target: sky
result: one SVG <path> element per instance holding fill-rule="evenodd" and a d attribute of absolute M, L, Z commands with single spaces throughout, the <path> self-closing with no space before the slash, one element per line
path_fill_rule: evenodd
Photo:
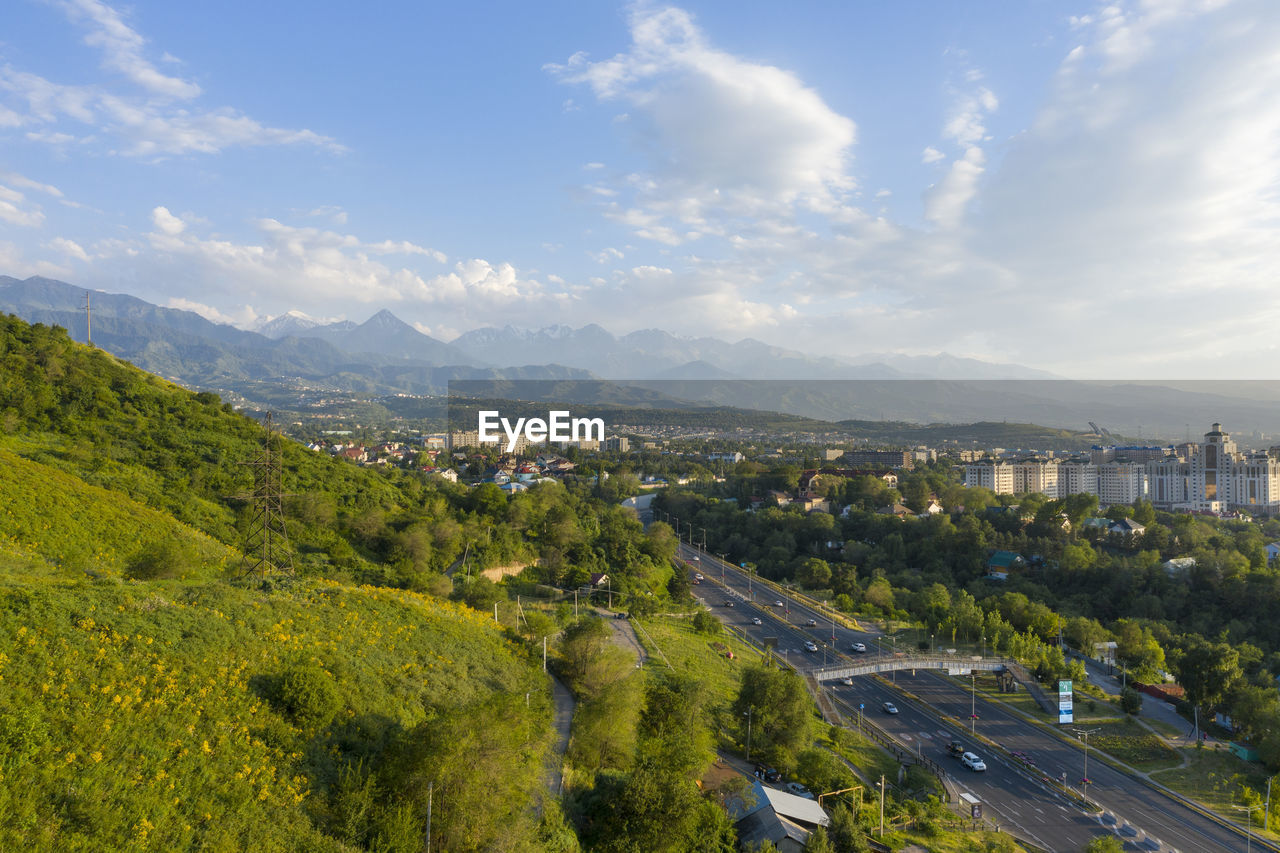
<path fill-rule="evenodd" d="M 476 327 L 598 324 L 618 335 L 645 328 L 733 341 L 748 337 L 821 356 L 948 353 L 1092 378 L 1276 378 L 1280 290 L 1280 5 L 1271 0 L 936 2 L 650 2 L 314 3 L 7 0 L 0 29 L 0 275 L 41 275 L 192 311 L 248 329 L 290 309 L 321 320 L 364 320 L 384 308 L 443 341 Z"/>

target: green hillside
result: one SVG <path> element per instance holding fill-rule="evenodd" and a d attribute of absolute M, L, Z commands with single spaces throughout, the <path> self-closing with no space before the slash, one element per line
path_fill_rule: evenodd
<path fill-rule="evenodd" d="M 224 584 L 98 582 L 0 585 L 0 718 L 0 849 L 83 850 L 128 849 L 287 850 L 420 849 L 425 819 L 424 780 L 436 782 L 435 831 L 458 842 L 452 849 L 477 849 L 483 839 L 532 837 L 533 818 L 523 804 L 535 801 L 548 717 L 540 674 L 482 613 L 408 592 L 314 582 L 268 596 Z M 495 804 L 470 801 L 472 784 L 507 798 Z M 427 730 L 445 724 L 458 729 L 451 743 L 427 737 Z M 490 750 L 502 773 L 465 752 L 473 746 Z M 476 815 L 489 816 L 493 825 L 473 825 Z"/>
<path fill-rule="evenodd" d="M 63 471 L 26 459 L 0 446 L 0 494 L 6 498 L 0 509 L 0 556 L 37 571 L 52 566 L 60 567 L 67 573 L 122 574 L 152 543 L 171 542 L 190 555 L 192 571 L 219 573 L 239 559 L 239 553 L 162 512 L 104 488 L 91 485 Z"/>
<path fill-rule="evenodd" d="M 671 601 L 675 541 L 664 524 L 648 534 L 611 494 L 551 482 L 510 498 L 493 484 L 469 489 L 405 472 L 362 469 L 281 441 L 288 531 L 298 576 L 250 586 L 237 580 L 252 480 L 245 462 L 258 454 L 265 431 L 209 394 L 194 394 L 68 339 L 64 331 L 0 315 L 0 850 L 422 850 L 430 809 L 433 843 L 440 850 L 577 850 L 577 841 L 547 789 L 551 686 L 542 671 L 541 644 L 573 611 L 529 610 L 520 626 L 505 592 L 473 569 L 519 561 L 537 566 L 520 583 L 577 586 L 593 571 L 609 571 L 614 596 L 651 610 Z M 466 553 L 468 572 L 443 574 Z"/>

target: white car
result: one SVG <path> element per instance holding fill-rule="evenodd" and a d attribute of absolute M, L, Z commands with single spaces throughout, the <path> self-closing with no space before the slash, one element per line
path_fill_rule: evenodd
<path fill-rule="evenodd" d="M 695 580 L 699 581 L 703 581 L 705 579 L 703 575 L 700 573 L 695 573 L 694 578 L 695 576 Z"/>
<path fill-rule="evenodd" d="M 818 646 L 813 641 L 809 640 L 804 643 L 805 650 L 808 652 L 818 652 Z"/>
<path fill-rule="evenodd" d="M 886 713 L 892 715 L 896 715 L 900 712 L 895 704 L 891 702 L 884 702 L 881 709 Z"/>
<path fill-rule="evenodd" d="M 987 769 L 984 761 L 978 756 L 971 752 L 964 752 L 961 757 L 961 763 L 966 767 L 976 772 L 984 771 Z"/>
<path fill-rule="evenodd" d="M 761 618 L 757 617 L 752 617 L 752 625 L 763 625 Z"/>
<path fill-rule="evenodd" d="M 783 601 L 781 600 L 775 600 L 775 606 L 779 608 L 784 608 L 785 606 Z"/>
<path fill-rule="evenodd" d="M 847 676 L 840 682 L 844 685 L 850 687 L 854 686 L 854 681 L 852 676 Z"/>
<path fill-rule="evenodd" d="M 786 792 L 810 800 L 814 799 L 814 795 L 802 784 L 793 781 L 786 784 L 785 787 Z"/>
<path fill-rule="evenodd" d="M 856 653 L 866 653 L 867 649 L 865 644 L 860 642 L 856 642 L 851 645 L 851 650 Z"/>

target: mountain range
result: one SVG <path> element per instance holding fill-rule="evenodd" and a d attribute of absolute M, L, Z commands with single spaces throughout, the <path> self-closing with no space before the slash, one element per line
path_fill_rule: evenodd
<path fill-rule="evenodd" d="M 1280 422 L 1280 386 L 1273 382 L 1195 382 L 1173 383 L 1060 380 L 1045 372 L 1010 364 L 996 364 L 948 355 L 917 356 L 870 354 L 854 358 L 839 358 L 785 349 L 748 338 L 732 343 L 712 337 L 680 337 L 654 328 L 617 336 L 595 324 L 576 329 L 561 324 L 536 330 L 489 327 L 470 331 L 449 342 L 437 340 L 383 309 L 362 323 L 317 321 L 296 310 L 271 319 L 252 331 L 212 322 L 194 312 L 157 306 L 129 295 L 101 293 L 43 277 L 19 279 L 0 276 L 0 309 L 32 322 L 63 326 L 77 340 L 86 340 L 86 298 L 92 306 L 92 343 L 151 372 L 195 388 L 238 393 L 249 403 L 286 398 L 300 387 L 349 393 L 433 395 L 446 393 L 451 380 L 492 381 L 509 390 L 512 382 L 538 380 L 563 395 L 566 381 L 592 380 L 583 387 L 619 402 L 653 406 L 658 399 L 783 412 L 832 421 L 854 419 L 957 423 L 996 419 L 1082 428 L 1092 420 L 1126 433 L 1175 439 L 1196 435 L 1218 420 L 1235 429 L 1275 433 Z M 520 399 L 541 399 L 524 390 Z"/>

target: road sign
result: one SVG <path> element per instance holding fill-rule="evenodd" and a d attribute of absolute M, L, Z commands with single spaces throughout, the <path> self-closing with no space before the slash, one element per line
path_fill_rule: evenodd
<path fill-rule="evenodd" d="M 1059 680 L 1059 715 L 1058 713 L 1059 724 L 1068 724 L 1073 722 L 1073 702 L 1072 681 L 1068 680 Z"/>

